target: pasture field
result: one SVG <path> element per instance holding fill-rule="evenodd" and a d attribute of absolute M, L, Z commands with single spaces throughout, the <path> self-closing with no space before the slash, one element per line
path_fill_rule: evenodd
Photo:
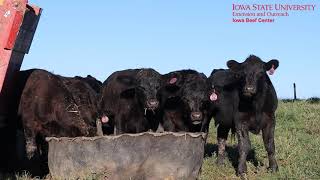
<path fill-rule="evenodd" d="M 279 168 L 279 172 L 272 174 L 267 171 L 268 161 L 266 151 L 265 151 L 261 135 L 250 134 L 252 149 L 248 157 L 248 179 L 320 179 L 320 103 L 317 101 L 308 101 L 302 100 L 297 102 L 283 101 L 279 101 L 279 107 L 276 113 L 277 122 L 275 135 L 276 151 L 276 157 L 278 161 Z M 216 142 L 216 131 L 213 123 L 211 123 L 210 132 L 206 149 L 206 153 L 202 169 L 200 180 L 229 179 L 239 179 L 236 175 L 235 167 L 237 163 L 237 156 L 236 139 L 228 139 L 226 162 L 224 167 L 217 167 L 215 163 L 216 161 L 216 153 L 217 149 Z M 17 180 L 30 180 L 31 178 L 27 175 L 17 176 Z M 83 178 L 88 180 L 99 179 L 99 176 L 95 177 L 90 177 Z"/>

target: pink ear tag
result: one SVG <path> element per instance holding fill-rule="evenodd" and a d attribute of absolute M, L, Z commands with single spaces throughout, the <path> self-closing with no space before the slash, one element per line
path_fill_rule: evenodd
<path fill-rule="evenodd" d="M 216 95 L 215 90 L 210 96 L 210 100 L 212 101 L 216 101 L 218 98 L 217 93 Z"/>
<path fill-rule="evenodd" d="M 169 84 L 175 84 L 177 82 L 177 78 L 173 77 L 175 78 L 171 78 L 169 82 Z"/>
<path fill-rule="evenodd" d="M 273 64 L 272 67 L 268 72 L 269 75 L 273 75 L 275 71 L 274 66 Z"/>
<path fill-rule="evenodd" d="M 103 123 L 108 123 L 109 119 L 107 116 L 102 116 L 101 121 Z"/>

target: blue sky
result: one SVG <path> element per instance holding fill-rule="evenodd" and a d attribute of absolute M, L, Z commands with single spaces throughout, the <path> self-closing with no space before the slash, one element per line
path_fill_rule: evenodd
<path fill-rule="evenodd" d="M 114 71 L 130 68 L 151 67 L 162 73 L 187 68 L 195 69 L 208 75 L 215 68 L 226 68 L 226 61 L 230 59 L 242 61 L 250 54 L 254 54 L 266 61 L 275 58 L 281 62 L 279 68 L 271 78 L 280 98 L 292 98 L 292 83 L 296 81 L 298 97 L 303 98 L 314 96 L 320 96 L 320 84 L 317 79 L 320 75 L 319 67 L 320 63 L 320 1 L 316 0 L 312 1 L 308 0 L 300 1 L 293 0 L 281 1 L 268 1 L 268 3 L 310 4 L 316 4 L 316 12 L 290 12 L 290 17 L 277 17 L 275 23 L 255 24 L 244 23 L 240 24 L 232 23 L 232 3 L 266 3 L 266 1 L 256 0 L 237 1 L 187 0 L 138 0 L 78 1 L 28 0 L 32 4 L 36 4 L 44 9 L 30 52 L 24 59 L 22 69 L 38 68 L 45 69 L 64 76 L 86 75 L 90 74 L 103 81 Z"/>

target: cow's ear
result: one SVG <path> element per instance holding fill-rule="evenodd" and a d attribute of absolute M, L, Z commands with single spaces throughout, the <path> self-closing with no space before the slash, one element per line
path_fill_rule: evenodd
<path fill-rule="evenodd" d="M 179 86 L 180 82 L 181 82 L 181 78 L 179 74 L 174 72 L 163 76 L 163 80 L 164 86 Z"/>
<path fill-rule="evenodd" d="M 123 91 L 120 93 L 120 97 L 125 98 L 133 98 L 134 97 L 136 92 L 135 93 L 135 88 L 130 88 L 128 89 L 127 89 Z"/>
<path fill-rule="evenodd" d="M 178 78 L 174 76 L 173 76 L 169 78 L 167 82 L 168 85 L 176 85 L 178 81 Z"/>
<path fill-rule="evenodd" d="M 265 70 L 268 71 L 269 75 L 275 74 L 274 73 L 276 69 L 277 69 L 279 65 L 279 61 L 275 59 L 270 60 L 269 62 L 265 63 Z"/>
<path fill-rule="evenodd" d="M 278 68 L 279 64 L 279 61 L 275 59 L 270 60 L 269 62 L 265 63 L 266 72 L 267 71 L 268 71 L 273 68 L 274 68 L 274 70 Z"/>
<path fill-rule="evenodd" d="M 227 63 L 227 67 L 233 71 L 239 71 L 240 69 L 240 67 L 241 63 L 236 62 L 238 61 L 233 60 L 229 60 Z"/>
<path fill-rule="evenodd" d="M 173 77 L 169 79 L 166 83 L 165 89 L 170 92 L 172 93 L 177 92 L 180 88 L 178 81 L 178 78 L 177 77 Z"/>
<path fill-rule="evenodd" d="M 169 73 L 171 74 L 164 75 L 163 80 L 163 87 L 164 87 L 166 91 L 173 93 L 179 90 L 180 89 L 180 85 L 181 79 L 179 75 L 180 74 L 174 73 Z"/>

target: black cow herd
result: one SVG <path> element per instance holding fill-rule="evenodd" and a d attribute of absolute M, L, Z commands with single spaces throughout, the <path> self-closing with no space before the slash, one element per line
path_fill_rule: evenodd
<path fill-rule="evenodd" d="M 183 70 L 171 72 L 163 75 L 151 68 L 139 69 L 131 69 L 114 72 L 102 83 L 90 76 L 84 78 L 76 76 L 72 78 L 64 77 L 39 69 L 20 71 L 16 78 L 14 92 L 10 102 L 10 111 L 7 122 L 7 127 L 0 134 L 1 143 L 6 145 L 1 147 L 0 157 L 1 163 L 0 170 L 27 169 L 28 163 L 37 158 L 42 158 L 46 161 L 48 149 L 48 145 L 45 141 L 45 137 L 61 137 L 96 136 L 100 127 L 105 135 L 129 133 L 152 132 L 203 132 L 208 134 L 210 121 L 213 117 L 217 130 L 218 157 L 217 164 L 222 165 L 224 161 L 226 141 L 230 130 L 238 138 L 239 162 L 237 169 L 238 175 L 243 175 L 247 172 L 246 160 L 250 147 L 249 131 L 257 135 L 262 131 L 263 140 L 269 159 L 269 168 L 273 171 L 277 171 L 278 167 L 275 157 L 274 132 L 275 126 L 275 113 L 278 102 L 276 93 L 267 73 L 273 74 L 279 64 L 278 60 L 263 61 L 257 56 L 251 55 L 242 63 L 232 60 L 227 62 L 228 69 L 214 69 L 209 77 L 194 70 Z M 40 164 L 37 172 L 47 171 L 47 165 Z"/>

